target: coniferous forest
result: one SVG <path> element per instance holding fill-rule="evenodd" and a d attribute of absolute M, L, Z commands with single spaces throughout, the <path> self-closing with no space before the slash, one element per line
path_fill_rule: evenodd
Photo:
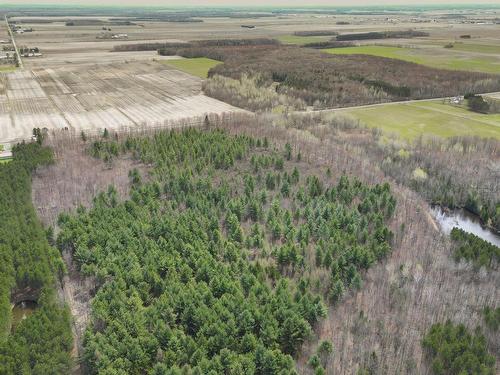
<path fill-rule="evenodd" d="M 0 374 L 60 374 L 69 373 L 71 366 L 70 351 L 73 345 L 70 324 L 71 319 L 68 309 L 57 300 L 55 284 L 64 271 L 64 265 L 57 249 L 49 244 L 46 232 L 39 221 L 31 202 L 31 174 L 37 166 L 51 163 L 53 159 L 51 150 L 36 143 L 18 145 L 13 150 L 14 160 L 10 163 L 0 165 L 0 210 L 3 216 L 0 225 Z M 11 295 L 24 293 L 37 297 L 38 308 L 13 330 L 11 314 Z"/>
<path fill-rule="evenodd" d="M 388 184 L 369 186 L 345 176 L 333 180 L 333 171 L 325 170 L 318 174 L 310 173 L 288 144 L 282 150 L 276 149 L 265 139 L 255 139 L 244 136 L 231 136 L 222 130 L 206 131 L 192 130 L 161 132 L 146 138 L 130 137 L 123 141 L 100 140 L 92 143 L 91 154 L 112 163 L 116 156 L 127 153 L 143 163 L 154 166 L 149 177 L 134 169 L 129 174 L 132 189 L 129 200 L 121 201 L 113 187 L 96 197 L 92 209 L 79 209 L 75 215 L 61 215 L 59 219 L 60 233 L 56 241 L 60 249 L 70 249 L 82 273 L 97 277 L 98 289 L 92 304 L 92 318 L 84 339 L 85 361 L 91 373 L 164 374 L 190 373 L 197 374 L 295 374 L 294 358 L 305 341 L 312 337 L 314 325 L 326 315 L 328 305 L 338 302 L 346 291 L 362 287 L 362 272 L 390 253 L 392 233 L 386 226 L 397 206 Z"/>
<path fill-rule="evenodd" d="M 471 334 L 463 324 L 455 325 L 450 321 L 445 322 L 447 323 L 433 325 L 423 339 L 422 344 L 428 355 L 432 360 L 432 370 L 435 375 L 448 374 L 466 374 L 493 375 L 495 371 L 495 358 L 487 352 L 486 340 L 479 330 Z"/>
<path fill-rule="evenodd" d="M 451 232 L 451 238 L 455 244 L 454 257 L 457 262 L 463 259 L 467 261 L 472 261 L 477 268 L 483 267 L 496 268 L 500 260 L 500 248 L 480 238 L 473 234 L 465 232 L 464 230 L 457 228 L 453 228 Z"/>
<path fill-rule="evenodd" d="M 111 172 L 122 160 L 129 160 L 125 196 L 112 184 L 93 197 L 92 203 L 58 215 L 56 230 L 41 225 L 31 202 L 32 178 L 55 162 L 51 148 L 34 143 L 14 147 L 14 161 L 0 166 L 3 195 L 1 205 L 7 219 L 1 223 L 2 276 L 2 336 L 0 342 L 0 374 L 68 374 L 76 363 L 85 374 L 264 374 L 329 373 L 331 360 L 338 353 L 334 341 L 321 330 L 322 324 L 342 309 L 344 296 L 361 295 L 369 268 L 388 259 L 393 247 L 400 246 L 396 237 L 405 231 L 405 222 L 395 224 L 398 206 L 395 193 L 388 183 L 368 183 L 324 164 L 311 164 L 298 144 L 273 144 L 265 134 L 259 136 L 208 127 L 202 130 L 192 128 L 118 137 L 106 131 L 103 136 L 84 141 L 85 158 L 96 161 Z M 449 322 L 425 325 L 426 334 L 420 335 L 427 365 L 433 374 L 493 373 L 496 359 L 490 355 L 496 330 L 495 301 L 488 301 L 479 313 L 485 332 Z M 83 336 L 70 330 L 75 324 L 61 294 L 68 271 L 60 254 L 70 254 L 77 276 L 91 281 L 89 316 Z M 455 228 L 451 234 L 453 259 L 467 262 L 482 272 L 494 272 L 497 266 L 496 247 Z M 396 280 L 390 284 L 389 305 L 397 309 L 405 301 L 406 266 L 401 266 Z M 33 313 L 15 324 L 9 310 L 24 297 L 37 302 Z M 358 362 L 358 374 L 378 373 L 381 353 L 374 352 Z M 361 308 L 354 320 L 353 335 L 362 335 L 371 318 Z M 341 330 L 333 332 L 335 338 L 345 333 Z"/>

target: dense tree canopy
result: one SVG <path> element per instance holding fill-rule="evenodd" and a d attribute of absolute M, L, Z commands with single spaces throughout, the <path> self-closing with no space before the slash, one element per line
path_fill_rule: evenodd
<path fill-rule="evenodd" d="M 71 250 L 83 273 L 97 277 L 99 287 L 92 306 L 92 323 L 85 335 L 85 360 L 93 373 L 162 374 L 190 373 L 197 374 L 282 374 L 295 373 L 293 357 L 311 335 L 314 324 L 326 314 L 325 297 L 332 301 L 340 300 L 344 291 L 361 285 L 360 272 L 388 253 L 392 234 L 384 224 L 394 211 L 395 203 L 388 185 L 368 186 L 343 175 L 335 185 L 330 179 L 310 174 L 303 163 L 295 162 L 290 145 L 283 151 L 269 149 L 268 141 L 240 136 L 233 137 L 219 130 L 204 132 L 191 129 L 183 131 L 160 132 L 151 138 L 129 138 L 120 143 L 108 140 L 98 141 L 91 146 L 93 154 L 109 161 L 122 153 L 130 153 L 143 162 L 155 165 L 146 184 L 135 170 L 130 173 L 132 188 L 130 200 L 120 202 L 114 188 L 97 196 L 91 210 L 80 209 L 77 215 L 60 217 L 61 230 L 57 245 Z"/>
<path fill-rule="evenodd" d="M 62 260 L 57 250 L 49 245 L 45 231 L 38 220 L 31 202 L 31 173 L 37 165 L 52 163 L 52 154 L 50 149 L 42 147 L 37 143 L 17 145 L 13 150 L 14 160 L 7 164 L 0 164 L 0 209 L 2 216 L 0 223 L 0 374 L 24 373 L 47 374 L 67 374 L 71 364 L 69 353 L 72 343 L 69 311 L 57 304 L 54 289 L 54 285 L 57 276 L 62 274 L 64 268 Z M 14 332 L 10 333 L 11 319 L 11 311 L 10 296 L 13 291 L 27 289 L 40 296 L 37 310 L 19 324 Z"/>
<path fill-rule="evenodd" d="M 493 331 L 497 331 L 499 329 L 500 325 L 500 307 L 492 308 L 488 306 L 486 306 L 483 311 L 484 319 L 485 322 L 487 327 Z"/>
<path fill-rule="evenodd" d="M 470 110 L 475 112 L 484 113 L 488 113 L 490 107 L 487 101 L 485 101 L 483 97 L 479 95 L 468 95 L 467 98 L 467 105 Z"/>
<path fill-rule="evenodd" d="M 495 358 L 487 352 L 486 338 L 477 330 L 473 335 L 468 331 L 464 325 L 455 325 L 449 321 L 444 324 L 434 324 L 424 338 L 421 345 L 427 350 L 432 359 L 432 370 L 435 375 L 447 374 L 452 375 L 463 375 L 467 374 L 472 375 L 493 375 L 495 371 Z"/>
<path fill-rule="evenodd" d="M 220 75 L 238 80 L 244 75 L 252 78 L 256 76 L 259 86 L 265 88 L 264 93 L 271 86 L 280 94 L 295 100 L 299 100 L 317 108 L 341 107 L 407 99 L 418 99 L 450 96 L 471 92 L 489 92 L 497 90 L 500 86 L 500 80 L 494 75 L 436 69 L 422 65 L 399 60 L 366 55 L 332 55 L 310 48 L 301 48 L 297 46 L 279 46 L 272 43 L 228 46 L 224 44 L 201 45 L 196 43 L 191 43 L 187 46 L 167 46 L 158 50 L 159 55 L 178 55 L 189 58 L 196 57 L 206 57 L 225 62 L 209 70 L 209 78 Z M 217 94 L 217 82 L 213 83 L 210 93 L 219 97 L 223 96 L 232 103 L 230 95 Z M 246 96 L 248 100 L 245 108 L 252 109 L 254 96 Z M 227 83 L 220 88 L 224 91 L 228 90 Z M 379 33 L 380 37 L 385 37 L 386 33 Z M 237 93 L 239 98 L 243 97 L 242 93 Z M 246 84 L 238 87 L 246 89 Z M 241 105 L 245 101 L 237 100 Z M 229 85 L 236 89 L 237 85 Z M 329 47 L 322 45 L 314 47 Z"/>
<path fill-rule="evenodd" d="M 490 268 L 497 267 L 500 260 L 500 248 L 486 241 L 471 233 L 465 232 L 464 230 L 454 227 L 451 232 L 451 238 L 454 243 L 454 257 L 457 262 L 462 259 L 473 262 L 475 266 L 480 267 L 484 266 Z"/>

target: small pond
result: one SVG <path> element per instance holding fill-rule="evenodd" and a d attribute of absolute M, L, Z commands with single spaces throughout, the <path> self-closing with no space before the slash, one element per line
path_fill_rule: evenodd
<path fill-rule="evenodd" d="M 12 312 L 12 320 L 11 331 L 14 332 L 16 328 L 22 320 L 26 318 L 30 315 L 36 310 L 37 306 L 37 301 L 27 300 L 26 301 L 22 301 L 18 303 L 13 307 Z"/>
<path fill-rule="evenodd" d="M 436 220 L 444 233 L 449 234 L 454 227 L 457 227 L 465 231 L 473 234 L 499 247 L 500 247 L 500 238 L 499 234 L 490 229 L 483 226 L 478 217 L 462 209 L 458 210 L 444 210 L 438 206 L 434 206 L 431 210 L 433 216 Z"/>

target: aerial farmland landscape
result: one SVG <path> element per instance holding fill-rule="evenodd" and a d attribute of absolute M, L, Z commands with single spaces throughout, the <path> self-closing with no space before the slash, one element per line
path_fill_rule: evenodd
<path fill-rule="evenodd" d="M 422 1 L 319 0 L 315 3 L 285 0 L 228 1 L 94 0 L 51 3 L 35 0 L 13 0 L 0 6 L 0 324 L 0 374 L 211 375 L 337 374 L 500 375 L 500 4 L 460 0 Z"/>

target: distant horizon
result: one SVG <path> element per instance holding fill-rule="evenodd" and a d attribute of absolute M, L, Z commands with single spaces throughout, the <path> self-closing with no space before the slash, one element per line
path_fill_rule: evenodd
<path fill-rule="evenodd" d="M 393 8 L 402 7 L 426 7 L 433 8 L 458 6 L 459 7 L 482 7 L 487 6 L 500 7 L 500 4 L 491 1 L 485 1 L 475 2 L 471 0 L 441 0 L 437 2 L 433 0 L 388 0 L 384 1 L 362 0 L 316 0 L 315 5 L 303 0 L 257 0 L 247 3 L 246 0 L 241 1 L 221 0 L 179 0 L 169 1 L 167 5 L 165 0 L 146 0 L 142 1 L 134 0 L 88 0 L 84 2 L 81 0 L 64 0 L 64 4 L 48 1 L 26 0 L 12 0 L 7 2 L 0 2 L 0 9 L 3 7 L 56 7 L 60 8 L 69 7 L 80 7 L 84 8 L 91 7 L 131 7 L 135 8 L 140 7 L 171 8 L 189 8 L 193 7 L 214 8 L 222 7 L 227 8 L 271 8 L 282 7 L 287 9 L 291 9 L 344 8 L 380 8 L 389 7 Z"/>

